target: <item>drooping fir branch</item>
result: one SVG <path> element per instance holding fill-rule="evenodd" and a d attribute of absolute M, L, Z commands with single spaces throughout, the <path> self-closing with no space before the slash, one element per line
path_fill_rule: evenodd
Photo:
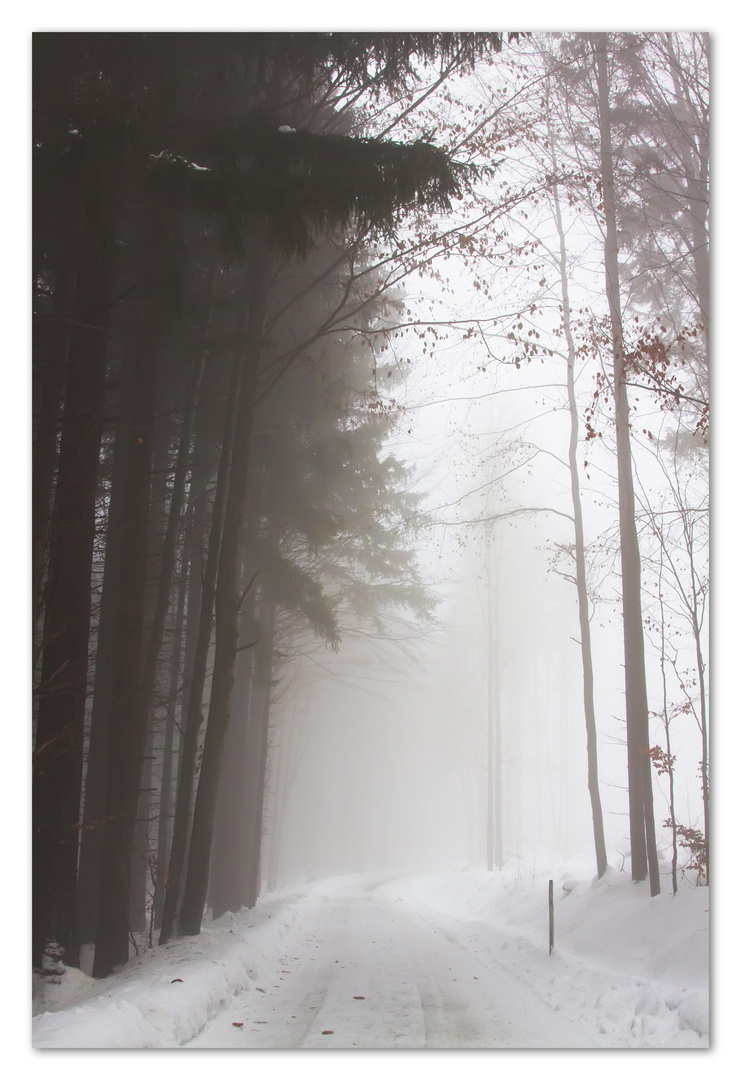
<path fill-rule="evenodd" d="M 240 251 L 240 239 L 259 224 L 265 226 L 274 248 L 286 257 L 305 257 L 318 233 L 334 228 L 355 228 L 393 237 L 401 211 L 415 209 L 445 212 L 483 175 L 483 169 L 451 160 L 440 148 L 422 141 L 409 144 L 274 128 L 256 118 L 228 135 L 204 143 L 204 163 L 190 161 L 168 149 L 149 156 L 149 176 L 169 190 L 171 197 L 187 199 L 207 211 L 224 215 L 226 233 L 236 256 Z"/>

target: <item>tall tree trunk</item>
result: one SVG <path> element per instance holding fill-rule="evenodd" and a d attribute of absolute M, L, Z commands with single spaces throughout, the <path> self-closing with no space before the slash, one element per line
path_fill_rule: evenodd
<path fill-rule="evenodd" d="M 143 641 L 148 639 L 150 648 L 157 631 L 158 608 L 163 590 L 163 580 L 167 581 L 167 594 L 169 602 L 169 568 L 167 544 L 169 525 L 172 519 L 172 504 L 176 497 L 178 474 L 176 469 L 171 492 L 168 480 L 173 432 L 169 416 L 159 418 L 154 427 L 146 567 Z M 141 695 L 141 708 L 146 711 L 145 745 L 142 763 L 142 778 L 133 843 L 129 916 L 131 931 L 142 932 L 148 928 L 150 857 L 150 844 L 153 834 L 153 786 L 156 722 L 156 665 L 147 670 L 149 651 L 145 650 Z M 159 660 L 159 647 L 156 651 L 155 661 Z M 170 497 L 170 512 L 166 509 Z"/>
<path fill-rule="evenodd" d="M 649 872 L 651 896 L 660 892 L 654 820 L 648 713 L 642 610 L 640 552 L 636 527 L 630 429 L 630 409 L 628 399 L 623 340 L 616 218 L 615 188 L 613 168 L 607 51 L 607 34 L 601 33 L 593 36 L 598 88 L 601 167 L 605 221 L 605 278 L 612 333 L 613 372 L 616 424 L 625 671 L 631 865 L 633 881 L 642 881 Z"/>
<path fill-rule="evenodd" d="M 189 564 L 189 545 L 186 539 L 183 548 L 183 555 L 171 650 L 169 688 L 167 701 L 158 815 L 156 875 L 152 922 L 154 927 L 160 928 L 166 878 L 166 870 L 170 851 L 172 828 L 172 780 L 174 773 L 176 715 L 181 673 L 182 645 Z M 188 532 L 188 523 L 186 523 L 186 537 Z"/>
<path fill-rule="evenodd" d="M 143 332 L 134 369 L 132 423 L 128 442 L 127 469 L 123 501 L 124 513 L 121 547 L 121 583 L 116 638 L 117 663 L 113 673 L 109 766 L 106 796 L 106 821 L 102 852 L 100 890 L 93 975 L 102 978 L 129 959 L 129 906 L 133 836 L 136 823 L 148 718 L 142 683 L 147 559 L 153 431 L 156 401 L 157 354 L 150 329 Z"/>
<path fill-rule="evenodd" d="M 189 473 L 194 420 L 206 358 L 205 343 L 202 342 L 193 366 L 187 396 L 174 474 L 169 512 L 156 588 L 152 623 L 144 660 L 143 689 L 145 700 L 151 702 L 154 693 L 156 676 L 167 614 L 170 605 L 172 582 L 177 552 L 177 542 L 181 527 L 187 479 Z M 210 289 L 212 288 L 215 271 L 211 274 Z"/>
<path fill-rule="evenodd" d="M 233 716 L 227 732 L 214 829 L 214 838 L 210 872 L 209 897 L 214 919 L 227 911 L 238 912 L 245 902 L 246 837 L 249 826 L 245 805 L 246 777 L 248 766 L 249 747 L 248 742 L 253 710 L 253 650 L 245 647 L 250 643 L 242 640 L 236 668 Z"/>
<path fill-rule="evenodd" d="M 580 630 L 584 713 L 586 726 L 587 756 L 587 780 L 591 807 L 597 874 L 601 878 L 607 868 L 607 859 L 599 784 L 596 721 L 594 699 L 594 684 L 583 519 L 577 453 L 579 433 L 579 421 L 575 391 L 575 368 L 576 352 L 571 327 L 566 244 L 557 185 L 553 186 L 554 212 L 559 241 L 559 263 L 565 339 L 567 346 L 567 388 L 570 422 L 570 435 L 568 455 L 574 522 L 574 556 Z M 554 142 L 549 120 L 549 135 L 551 146 L 551 163 L 553 175 L 557 176 Z"/>
<path fill-rule="evenodd" d="M 231 466 L 237 409 L 244 368 L 244 357 L 238 351 L 233 362 L 224 418 L 224 428 L 211 521 L 205 570 L 199 589 L 199 606 L 192 613 L 189 601 L 188 632 L 190 637 L 193 621 L 198 620 L 191 666 L 186 654 L 186 671 L 191 673 L 186 695 L 186 707 L 181 743 L 172 845 L 167 875 L 167 881 L 159 943 L 164 944 L 175 932 L 187 852 L 199 734 L 202 722 L 203 699 L 213 620 L 215 595 L 224 517 Z M 242 331 L 248 316 L 246 308 L 245 315 L 240 327 Z"/>
<path fill-rule="evenodd" d="M 64 948 L 66 963 L 79 965 L 76 899 L 78 839 L 91 606 L 91 573 L 95 532 L 95 510 L 99 457 L 103 425 L 105 366 L 108 335 L 112 244 L 80 263 L 75 296 L 76 320 L 71 333 L 57 483 L 51 528 L 39 708 L 34 763 L 33 808 L 33 963 L 40 966 L 46 942 L 55 940 Z"/>
<path fill-rule="evenodd" d="M 238 594 L 240 538 L 246 500 L 253 416 L 259 372 L 267 290 L 267 260 L 257 244 L 249 270 L 249 309 L 246 333 L 244 372 L 239 397 L 227 501 L 225 512 L 215 602 L 215 652 L 210 704 L 201 771 L 196 799 L 180 925 L 184 934 L 199 934 L 207 892 L 214 816 L 223 746 L 229 719 L 239 632 L 237 627 L 241 601 Z"/>
<path fill-rule="evenodd" d="M 46 327 L 47 345 L 43 353 L 41 382 L 33 448 L 32 501 L 32 607 L 34 623 L 38 618 L 42 610 L 41 588 L 45 564 L 52 504 L 54 471 L 56 462 L 61 402 L 63 398 L 64 373 L 70 344 L 70 322 L 74 296 L 74 272 L 68 260 L 62 259 L 59 264 L 54 293 L 52 325 Z"/>
<path fill-rule="evenodd" d="M 141 780 L 132 846 L 131 882 L 129 898 L 129 929 L 131 933 L 145 931 L 148 927 L 148 911 L 149 859 L 152 805 L 153 752 L 154 752 L 152 727 L 148 725 L 146 731 L 141 773 Z"/>
<path fill-rule="evenodd" d="M 266 796 L 270 714 L 274 652 L 274 639 L 276 604 L 267 586 L 261 597 L 258 625 L 258 642 L 256 647 L 253 707 L 250 712 L 250 724 L 247 735 L 246 758 L 247 771 L 244 778 L 243 805 L 242 813 L 247 832 L 245 850 L 239 855 L 244 861 L 244 891 L 241 898 L 245 907 L 253 908 L 260 894 L 264 812 Z"/>
<path fill-rule="evenodd" d="M 666 668 L 666 630 L 665 607 L 663 595 L 663 571 L 664 553 L 662 548 L 659 575 L 659 593 L 661 644 L 661 667 L 663 698 L 663 718 L 665 734 L 668 779 L 669 783 L 669 806 L 670 820 L 672 824 L 672 891 L 675 896 L 678 889 L 677 873 L 678 863 L 678 850 L 674 782 L 674 771 L 672 765 L 671 743 L 669 709 Z"/>
<path fill-rule="evenodd" d="M 126 449 L 129 432 L 128 422 L 121 420 L 116 431 L 106 534 L 104 567 L 95 652 L 95 671 L 84 787 L 84 801 L 78 877 L 78 917 L 80 941 L 85 944 L 94 942 L 97 921 L 100 869 L 104 824 L 109 755 L 111 696 L 111 681 L 118 658 L 115 652 L 120 586 L 121 532 L 123 525 L 123 492 L 126 462 Z"/>
<path fill-rule="evenodd" d="M 496 558 L 494 554 L 494 536 L 487 539 L 486 558 L 487 580 L 487 628 L 488 632 L 487 651 L 487 826 L 486 833 L 487 867 L 489 871 L 503 866 L 503 777 L 501 711 L 501 676 L 499 626 L 499 596 L 497 586 Z"/>

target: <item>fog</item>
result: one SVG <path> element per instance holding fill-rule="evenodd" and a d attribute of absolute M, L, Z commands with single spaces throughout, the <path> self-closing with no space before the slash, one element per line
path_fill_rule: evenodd
<path fill-rule="evenodd" d="M 577 600 L 574 586 L 554 559 L 557 546 L 574 542 L 570 523 L 545 508 L 568 509 L 568 476 L 562 464 L 543 453 L 506 480 L 506 505 L 545 509 L 492 524 L 455 524 L 493 514 L 503 493 L 484 478 L 508 473 L 512 460 L 499 433 L 525 419 L 527 438 L 560 457 L 568 440 L 566 419 L 543 406 L 543 392 L 527 390 L 528 375 L 508 371 L 493 378 L 513 389 L 502 406 L 490 391 L 492 377 L 456 378 L 462 357 L 451 349 L 437 371 L 428 363 L 422 378 L 411 376 L 404 398 L 412 429 L 393 441 L 393 449 L 414 467 L 432 516 L 444 519 L 421 531 L 417 551 L 424 576 L 440 599 L 436 627 L 409 644 L 370 640 L 344 642 L 337 654 L 324 650 L 285 673 L 286 688 L 278 692 L 271 733 L 269 807 L 265 823 L 269 870 L 264 880 L 273 886 L 330 875 L 375 870 L 394 872 L 431 867 L 472 868 L 487 866 L 487 741 L 490 647 L 496 652 L 493 693 L 499 702 L 502 736 L 502 828 L 505 859 L 529 864 L 559 857 L 589 857 L 592 844 Z M 614 567 L 592 616 L 601 793 L 610 859 L 622 867 L 629 859 L 622 623 Z M 610 528 L 613 493 L 609 481 L 594 484 L 584 512 L 593 536 Z M 678 773 L 677 793 L 682 817 L 698 821 L 701 807 L 691 759 Z M 673 727 L 675 745 L 697 756 L 701 748 L 693 719 Z M 660 681 L 652 671 L 653 707 L 659 706 Z M 669 814 L 664 799 L 657 793 L 657 818 Z M 462 390 L 474 402 L 447 401 Z M 549 380 L 540 364 L 534 382 Z"/>
<path fill-rule="evenodd" d="M 648 901 L 709 882 L 708 567 L 710 306 L 708 36 L 700 33 L 94 32 L 34 36 L 33 663 L 33 967 L 39 979 L 111 979 L 135 959 L 211 931 L 238 917 L 299 897 L 308 941 L 324 900 L 347 925 L 389 927 L 388 883 L 410 874 L 442 874 L 436 911 L 468 918 L 479 890 L 488 897 L 570 865 L 596 890 L 578 901 L 607 920 L 606 893 L 619 875 Z M 669 989 L 655 999 L 670 1013 L 671 1045 L 694 1045 L 707 1035 L 703 1012 L 684 1000 L 692 1037 Z M 284 1021 L 309 1014 L 302 973 Z M 428 1045 L 453 1045 L 432 1004 Z M 190 1034 L 195 1039 L 221 1000 L 216 989 Z M 412 918 L 407 955 L 425 953 L 424 938 Z M 468 1046 L 492 1045 L 484 1012 Z M 516 1042 L 540 1036 L 527 1011 Z M 478 980 L 470 941 L 460 970 Z M 689 900 L 686 932 L 706 913 Z M 235 992 L 247 992 L 257 976 L 248 968 Z M 424 1027 L 415 998 L 412 1044 Z M 346 1045 L 366 1045 L 351 1023 Z M 570 1038 L 557 1023 L 547 1038 Z M 491 995 L 507 996 L 491 974 Z"/>

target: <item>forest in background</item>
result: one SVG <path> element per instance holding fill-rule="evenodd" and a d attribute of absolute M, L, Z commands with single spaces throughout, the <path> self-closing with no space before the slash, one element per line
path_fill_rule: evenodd
<path fill-rule="evenodd" d="M 509 520 L 548 513 L 568 521 L 569 535 L 553 549 L 553 569 L 575 588 L 582 673 L 585 764 L 597 873 L 606 868 L 591 643 L 595 613 L 612 588 L 622 621 L 631 873 L 658 892 L 660 853 L 668 851 L 674 877 L 687 864 L 708 882 L 707 575 L 709 282 L 707 38 L 698 34 L 57 34 L 34 34 L 34 451 L 33 506 L 34 715 L 33 966 L 80 965 L 80 945 L 95 943 L 94 975 L 105 976 L 128 959 L 133 934 L 198 934 L 206 903 L 214 916 L 254 905 L 264 883 L 265 807 L 271 734 L 280 717 L 279 699 L 303 660 L 356 639 L 396 640 L 407 649 L 434 624 L 440 606 L 419 559 L 420 535 L 442 525 L 466 547 L 479 543 L 487 576 L 486 865 L 502 865 L 502 609 L 497 610 L 497 531 Z M 526 387 L 537 364 L 558 385 L 566 433 L 559 507 L 516 504 L 504 481 L 554 449 L 507 433 L 488 447 L 475 511 L 461 499 L 453 517 L 429 510 L 406 459 L 389 447 L 411 423 L 414 368 L 429 355 L 443 361 L 449 385 L 471 363 L 481 377 L 503 369 Z M 698 821 L 679 818 L 674 801 L 677 727 L 688 720 L 697 733 L 687 748 L 702 807 Z M 597 474 L 611 493 L 601 533 L 585 536 L 583 491 Z M 668 796 L 669 815 L 655 827 L 654 789 Z M 279 814 L 273 814 L 270 854 L 280 848 Z M 422 281 L 437 313 L 417 303 Z"/>

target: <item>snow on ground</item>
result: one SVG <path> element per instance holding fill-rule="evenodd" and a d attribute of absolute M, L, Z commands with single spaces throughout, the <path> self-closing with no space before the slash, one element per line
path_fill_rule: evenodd
<path fill-rule="evenodd" d="M 201 935 L 149 951 L 106 980 L 96 982 L 70 969 L 59 986 L 46 985 L 35 1003 L 33 1046 L 38 1048 L 311 1047 L 319 1048 L 426 1047 L 700 1048 L 708 1046 L 709 889 L 684 886 L 675 898 L 668 891 L 651 900 L 645 885 L 634 885 L 627 874 L 612 870 L 599 882 L 586 875 L 554 874 L 555 950 L 548 956 L 547 873 L 522 871 L 522 866 L 498 872 L 470 871 L 393 878 L 374 875 L 330 879 L 264 898 L 255 909 L 206 923 Z"/>
<path fill-rule="evenodd" d="M 701 1047 L 709 1045 L 709 890 L 685 885 L 674 897 L 667 891 L 651 900 L 647 884 L 634 885 L 627 874 L 609 870 L 601 880 L 562 875 L 554 880 L 555 948 L 548 956 L 547 875 L 533 875 L 529 881 L 517 881 L 511 870 L 500 873 L 472 872 L 449 877 L 408 879 L 391 887 L 405 902 L 422 911 L 470 944 L 484 950 L 489 962 L 502 964 L 551 1008 L 608 1036 L 610 1045 L 632 1047 Z"/>

